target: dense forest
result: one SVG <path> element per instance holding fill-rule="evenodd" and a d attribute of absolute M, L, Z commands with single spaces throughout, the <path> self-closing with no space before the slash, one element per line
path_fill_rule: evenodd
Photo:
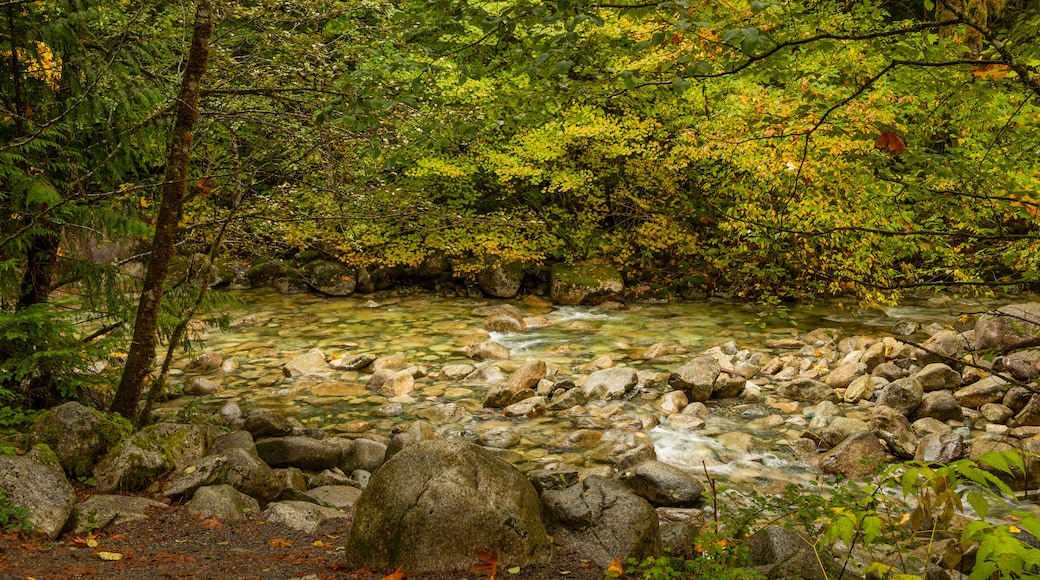
<path fill-rule="evenodd" d="M 151 365 L 158 333 L 170 339 L 205 298 L 185 260 L 196 254 L 231 262 L 318 255 L 358 268 L 416 267 L 433 258 L 451 260 L 455 277 L 471 276 L 490 260 L 535 267 L 596 257 L 620 268 L 631 281 L 673 287 L 686 283 L 748 299 L 782 301 L 851 294 L 866 302 L 892 302 L 908 291 L 955 288 L 972 293 L 1037 285 L 1040 162 L 1040 5 L 1034 0 L 654 1 L 269 0 L 195 3 L 71 0 L 9 0 L 0 14 L 0 206 L 0 401 L 45 406 L 89 386 L 82 361 L 113 348 L 101 336 L 125 342 L 136 324 L 139 358 Z M 115 409 L 135 409 L 148 366 L 120 387 Z M 90 259 L 83 249 L 106 243 L 133 246 L 125 262 Z M 131 260 L 148 264 L 148 275 L 125 276 Z"/>

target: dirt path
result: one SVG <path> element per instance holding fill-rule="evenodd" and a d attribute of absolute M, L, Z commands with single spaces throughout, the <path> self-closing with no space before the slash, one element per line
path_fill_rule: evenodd
<path fill-rule="evenodd" d="M 391 570 L 358 569 L 345 559 L 344 550 L 348 528 L 321 535 L 310 535 L 255 519 L 243 524 L 227 524 L 190 515 L 178 506 L 153 511 L 149 519 L 108 527 L 91 537 L 74 538 L 63 536 L 53 542 L 45 537 L 26 537 L 8 533 L 0 538 L 0 580 L 33 578 L 37 580 L 74 579 L 136 580 L 158 578 L 235 580 L 256 579 L 301 579 L 314 580 L 337 579 L 377 580 L 391 574 Z M 559 549 L 548 565 L 525 567 L 515 574 L 499 569 L 498 579 L 520 580 L 535 579 L 603 580 L 604 570 L 565 550 Z M 477 574 L 462 571 L 436 574 L 408 575 L 409 578 L 428 580 L 477 578 Z M 106 560 L 105 554 L 118 554 L 119 560 Z"/>

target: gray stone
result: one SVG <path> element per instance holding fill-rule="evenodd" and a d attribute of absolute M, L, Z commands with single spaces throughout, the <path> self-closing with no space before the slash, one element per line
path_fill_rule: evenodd
<path fill-rule="evenodd" d="M 656 507 L 697 507 L 703 500 L 704 487 L 696 478 L 686 471 L 674 466 L 657 461 L 646 461 L 621 474 L 621 481 L 637 495 L 645 499 Z"/>
<path fill-rule="evenodd" d="M 859 361 L 867 366 L 868 372 L 872 371 L 879 365 L 885 362 L 886 358 L 886 347 L 884 343 L 880 341 L 878 341 L 865 350 Z"/>
<path fill-rule="evenodd" d="M 859 419 L 844 417 L 835 417 L 820 433 L 820 440 L 826 447 L 831 448 L 836 446 L 853 434 L 860 431 L 870 430 L 869 424 Z"/>
<path fill-rule="evenodd" d="M 843 398 L 846 403 L 855 403 L 861 400 L 865 400 L 869 401 L 873 398 L 875 390 L 874 377 L 867 375 L 863 375 L 853 380 L 846 389 Z"/>
<path fill-rule="evenodd" d="M 518 293 L 523 279 L 523 266 L 521 262 L 504 262 L 496 256 L 491 256 L 485 262 L 485 268 L 478 272 L 476 279 L 477 283 L 484 292 L 491 296 L 499 298 L 512 298 Z"/>
<path fill-rule="evenodd" d="M 327 485 L 313 488 L 307 491 L 307 495 L 312 496 L 323 505 L 341 510 L 349 514 L 353 511 L 355 505 L 362 492 L 360 488 L 346 485 Z"/>
<path fill-rule="evenodd" d="M 292 434 L 292 428 L 287 418 L 273 411 L 265 409 L 258 409 L 252 411 L 245 417 L 242 429 L 251 433 L 254 439 L 258 439 L 271 436 L 287 436 Z"/>
<path fill-rule="evenodd" d="M 906 370 L 892 363 L 881 363 L 872 370 L 872 376 L 879 377 L 884 379 L 890 382 L 907 376 L 908 374 Z"/>
<path fill-rule="evenodd" d="M 625 471 L 648 461 L 657 461 L 656 451 L 652 444 L 643 443 L 611 454 L 610 459 L 617 471 Z"/>
<path fill-rule="evenodd" d="M 256 443 L 256 454 L 271 467 L 297 467 L 304 470 L 319 470 L 337 467 L 341 461 L 342 448 L 337 444 L 325 441 L 321 441 L 308 437 L 290 436 L 263 439 Z"/>
<path fill-rule="evenodd" d="M 946 391 L 934 391 L 925 394 L 920 405 L 911 416 L 915 419 L 922 418 L 933 418 L 942 421 L 963 419 L 963 410 L 953 393 Z"/>
<path fill-rule="evenodd" d="M 777 395 L 785 398 L 799 401 L 815 403 L 825 401 L 838 402 L 838 398 L 833 388 L 822 382 L 812 379 L 805 378 L 795 380 L 785 384 L 780 385 L 777 389 Z"/>
<path fill-rule="evenodd" d="M 803 535 L 795 530 L 776 525 L 769 525 L 748 538 L 747 544 L 749 557 L 759 573 L 770 579 L 780 579 L 825 580 L 836 576 L 837 569 L 833 564 L 833 559 L 825 553 L 817 554 L 816 545 L 812 538 Z"/>
<path fill-rule="evenodd" d="M 240 492 L 230 485 L 224 485 L 206 486 L 200 487 L 195 491 L 191 500 L 185 507 L 187 513 L 193 514 L 202 519 L 215 518 L 220 521 L 231 523 L 246 522 L 250 515 L 254 516 L 260 513 L 259 503 L 253 498 Z"/>
<path fill-rule="evenodd" d="M 394 435 L 386 449 L 385 460 L 389 459 L 405 448 L 414 444 L 424 441 L 433 441 L 439 438 L 436 427 L 426 421 L 416 421 L 408 427 L 407 431 Z"/>
<path fill-rule="evenodd" d="M 569 467 L 558 469 L 541 469 L 528 471 L 526 475 L 538 493 L 541 493 L 546 490 L 560 490 L 565 489 L 579 482 L 579 473 L 577 469 Z"/>
<path fill-rule="evenodd" d="M 996 424 L 1002 424 L 1006 423 L 1008 419 L 1014 416 L 1014 412 L 1008 407 L 1000 403 L 987 403 L 980 408 L 980 413 L 988 422 Z M 1040 404 L 1037 407 L 1038 415 L 1035 420 L 1040 421 Z M 1026 423 L 1019 423 L 1020 426 Z M 1040 425 L 1040 423 L 1035 424 Z"/>
<path fill-rule="evenodd" d="M 413 572 L 465 569 L 472 565 L 475 550 L 496 551 L 501 565 L 521 565 L 547 562 L 551 555 L 551 545 L 542 521 L 538 497 L 530 482 L 515 468 L 482 448 L 457 440 L 435 440 L 411 445 L 392 457 L 372 478 L 356 505 L 353 527 L 347 543 L 347 557 L 353 564 L 384 568 L 402 567 Z"/>
<path fill-rule="evenodd" d="M 583 395 L 589 400 L 610 400 L 622 398 L 634 388 L 638 382 L 636 370 L 625 367 L 615 367 L 607 369 L 596 371 L 587 376 L 582 387 Z"/>
<path fill-rule="evenodd" d="M 344 356 L 333 360 L 328 366 L 346 371 L 361 370 L 372 364 L 377 358 L 374 354 L 366 353 Z"/>
<path fill-rule="evenodd" d="M 914 375 L 921 384 L 925 392 L 948 389 L 958 389 L 961 385 L 961 375 L 946 364 L 942 363 L 931 363 L 924 367 Z"/>
<path fill-rule="evenodd" d="M 1035 426 L 1040 425 L 1040 395 L 1033 394 L 1030 398 L 1026 405 L 1015 415 L 1014 420 L 1015 426 Z"/>
<path fill-rule="evenodd" d="M 542 501 L 553 522 L 551 529 L 554 539 L 601 567 L 607 567 L 614 558 L 643 560 L 662 551 L 657 513 L 647 501 L 631 492 L 621 483 L 592 474 L 578 484 L 562 490 L 545 490 L 542 495 Z"/>
<path fill-rule="evenodd" d="M 970 333 L 962 333 L 951 330 L 942 330 L 933 335 L 922 344 L 922 348 L 915 351 L 915 357 L 922 366 L 937 362 L 946 362 L 950 360 L 958 360 L 967 352 L 976 348 Z"/>
<path fill-rule="evenodd" d="M 526 331 L 526 325 L 523 318 L 518 319 L 503 313 L 497 313 L 487 317 L 483 322 L 483 328 L 489 332 L 509 332 L 518 333 Z"/>
<path fill-rule="evenodd" d="M 211 445 L 215 432 L 213 426 L 199 425 L 195 426 L 169 423 L 148 426 L 114 448 L 94 468 L 94 477 L 97 491 L 101 493 L 112 493 L 118 491 L 137 491 L 145 488 L 164 475 L 176 468 L 182 469 L 201 458 Z"/>
<path fill-rule="evenodd" d="M 905 459 L 913 458 L 918 446 L 919 441 L 908 420 L 903 414 L 887 406 L 881 405 L 875 407 L 870 425 L 870 430 L 881 439 L 887 443 L 890 450 L 896 455 Z"/>
<path fill-rule="evenodd" d="M 954 394 L 959 404 L 964 407 L 973 408 L 978 408 L 987 403 L 1001 402 L 1007 389 L 1007 382 L 1003 379 L 997 376 L 991 376 L 982 379 L 973 384 L 958 389 Z"/>
<path fill-rule="evenodd" d="M 564 392 L 551 397 L 549 404 L 547 406 L 547 410 L 554 411 L 569 409 L 580 405 L 584 405 L 587 401 L 582 389 L 576 387 L 565 390 Z"/>
<path fill-rule="evenodd" d="M 171 486 L 164 492 L 164 497 L 175 498 L 192 495 L 199 487 L 226 484 L 262 502 L 267 502 L 277 497 L 281 491 L 281 484 L 271 468 L 257 457 L 241 449 L 230 449 L 218 455 L 209 455 L 201 459 L 190 472 L 186 472 L 171 482 Z"/>
<path fill-rule="evenodd" d="M 436 424 L 442 425 L 464 421 L 470 418 L 471 414 L 465 407 L 454 402 L 449 402 L 435 405 L 421 409 L 415 413 L 418 417 Z"/>
<path fill-rule="evenodd" d="M 295 357 L 283 366 L 283 374 L 287 377 L 295 377 L 312 374 L 319 374 L 328 371 L 329 368 L 324 355 L 321 350 L 315 348 L 304 354 Z"/>
<path fill-rule="evenodd" d="M 930 417 L 926 417 L 915 420 L 912 424 L 915 432 L 919 437 L 924 437 L 931 434 L 940 434 L 952 432 L 952 427 L 941 421 Z"/>
<path fill-rule="evenodd" d="M 73 534 L 79 535 L 89 533 L 94 530 L 102 529 L 110 525 L 151 518 L 150 511 L 167 509 L 165 504 L 142 497 L 98 494 L 90 497 L 76 505 L 71 518 L 66 528 Z"/>
<path fill-rule="evenodd" d="M 837 389 L 846 388 L 858 377 L 866 375 L 867 371 L 867 365 L 861 362 L 844 364 L 835 368 L 824 377 L 824 381 L 830 388 Z"/>
<path fill-rule="evenodd" d="M 466 355 L 473 359 L 481 361 L 490 360 L 505 360 L 510 358 L 510 354 L 508 349 L 499 343 L 492 341 L 485 341 L 480 343 L 469 346 L 465 348 Z"/>
<path fill-rule="evenodd" d="M 1033 392 L 1029 389 L 1023 386 L 1012 386 L 1005 393 L 1002 403 L 1016 413 L 1022 410 L 1030 401 L 1033 396 Z"/>
<path fill-rule="evenodd" d="M 720 399 L 740 397 L 744 391 L 748 382 L 744 376 L 737 374 L 733 374 L 723 371 L 718 377 L 713 387 L 712 394 L 713 398 Z"/>
<path fill-rule="evenodd" d="M 588 261 L 571 264 L 559 263 L 552 266 L 550 274 L 550 297 L 553 302 L 562 305 L 597 304 L 619 300 L 624 289 L 623 278 L 617 269 L 607 264 L 595 261 Z"/>
<path fill-rule="evenodd" d="M 229 449 L 235 448 L 242 449 L 254 455 L 256 448 L 252 435 L 247 431 L 239 430 L 223 434 L 215 439 L 209 449 L 209 454 L 217 454 Z"/>
<path fill-rule="evenodd" d="M 342 297 L 352 295 L 357 288 L 358 278 L 356 270 L 349 268 L 341 263 L 324 260 L 316 260 L 304 266 L 304 274 L 310 285 L 320 292 L 330 296 Z"/>
<path fill-rule="evenodd" d="M 28 520 L 33 524 L 36 531 L 47 535 L 54 540 L 66 525 L 72 513 L 75 503 L 75 492 L 67 480 L 59 459 L 47 445 L 37 444 L 24 456 L 0 455 L 0 488 L 6 491 L 11 504 L 25 507 L 28 512 Z"/>
<path fill-rule="evenodd" d="M 261 518 L 266 522 L 280 525 L 309 534 L 327 533 L 344 529 L 349 524 L 349 515 L 340 510 L 317 505 L 313 503 L 301 501 L 281 501 L 270 503 L 261 514 Z"/>
<path fill-rule="evenodd" d="M 914 460 L 928 463 L 938 463 L 945 464 L 961 458 L 964 453 L 964 440 L 960 434 L 951 432 L 945 433 L 932 433 L 925 436 L 921 439 L 914 455 Z"/>
<path fill-rule="evenodd" d="M 206 374 L 220 370 L 223 361 L 221 354 L 213 352 L 207 352 L 190 359 L 183 369 L 186 374 Z"/>
<path fill-rule="evenodd" d="M 994 370 L 1001 372 L 1008 372 L 1015 378 L 1021 381 L 1031 381 L 1040 375 L 1040 349 L 1029 349 L 1015 352 L 999 358 L 994 361 Z"/>
<path fill-rule="evenodd" d="M 721 365 L 715 357 L 709 356 L 699 356 L 684 364 L 669 377 L 668 383 L 671 388 L 685 391 L 690 400 L 700 402 L 707 401 L 713 393 L 715 382 L 721 372 Z"/>
<path fill-rule="evenodd" d="M 850 436 L 832 449 L 824 453 L 818 460 L 818 467 L 825 473 L 833 475 L 840 474 L 853 479 L 873 474 L 885 460 L 885 450 L 880 440 L 872 433 L 868 431 L 860 431 Z"/>
<path fill-rule="evenodd" d="M 881 391 L 876 402 L 879 405 L 888 406 L 904 415 L 910 415 L 919 407 L 922 401 L 924 392 L 920 381 L 913 377 L 906 377 L 892 382 L 885 386 Z"/>
<path fill-rule="evenodd" d="M 1022 303 L 1002 307 L 994 313 L 980 316 L 976 323 L 975 330 L 976 347 L 980 350 L 1008 350 L 1036 346 L 1040 346 L 1040 303 Z"/>
<path fill-rule="evenodd" d="M 98 460 L 120 441 L 129 430 L 129 425 L 122 427 L 106 415 L 75 402 L 68 402 L 41 413 L 30 431 L 28 438 L 30 445 L 45 444 L 55 453 L 66 473 L 73 478 L 89 476 Z"/>
<path fill-rule="evenodd" d="M 520 401 L 506 406 L 502 411 L 504 416 L 514 418 L 520 417 L 527 418 L 537 417 L 546 411 L 547 402 L 545 397 L 535 396 L 531 396 Z"/>
<path fill-rule="evenodd" d="M 184 394 L 189 395 L 202 396 L 216 394 L 222 390 L 221 384 L 205 377 L 197 377 L 190 378 L 184 388 Z"/>

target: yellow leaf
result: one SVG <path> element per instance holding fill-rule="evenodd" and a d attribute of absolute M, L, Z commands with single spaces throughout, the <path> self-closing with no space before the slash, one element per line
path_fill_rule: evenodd
<path fill-rule="evenodd" d="M 899 522 L 900 525 L 906 524 L 910 519 L 912 514 L 908 513 L 904 513 L 901 518 Z"/>
<path fill-rule="evenodd" d="M 1010 533 L 1020 533 L 1021 529 L 1016 526 L 1012 525 L 1009 525 L 1008 529 Z"/>
<path fill-rule="evenodd" d="M 293 543 L 291 541 L 283 539 L 273 539 L 268 542 L 270 547 L 283 547 L 285 548 L 292 547 Z"/>
<path fill-rule="evenodd" d="M 624 569 L 622 565 L 622 559 L 619 557 L 615 557 L 610 563 L 604 575 L 608 578 L 616 578 L 624 573 Z"/>
<path fill-rule="evenodd" d="M 190 466 L 186 468 L 185 467 L 184 473 L 186 474 L 190 474 L 196 471 L 198 467 L 194 466 Z"/>
<path fill-rule="evenodd" d="M 380 580 L 402 580 L 408 576 L 402 571 L 401 566 L 392 573 L 388 575 Z"/>
<path fill-rule="evenodd" d="M 97 540 L 92 538 L 88 538 L 85 542 L 87 547 L 94 548 L 98 546 L 98 544 Z"/>
<path fill-rule="evenodd" d="M 110 561 L 117 561 L 122 559 L 122 554 L 113 552 L 106 552 L 102 551 L 97 553 L 98 557 L 103 560 Z"/>

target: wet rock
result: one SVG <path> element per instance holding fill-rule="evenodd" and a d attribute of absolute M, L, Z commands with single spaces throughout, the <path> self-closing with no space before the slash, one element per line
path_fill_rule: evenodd
<path fill-rule="evenodd" d="M 483 322 L 483 328 L 489 332 L 509 332 L 518 333 L 526 331 L 526 325 L 523 318 L 518 319 L 506 314 L 498 313 L 500 314 L 494 314 L 486 318 Z"/>
<path fill-rule="evenodd" d="M 893 381 L 884 387 L 881 391 L 876 402 L 879 406 L 884 405 L 892 408 L 904 415 L 910 415 L 919 407 L 922 401 L 924 392 L 920 381 L 913 377 L 908 377 Z"/>
<path fill-rule="evenodd" d="M 978 408 L 987 403 L 1001 402 L 1004 398 L 1004 394 L 1007 388 L 1007 384 L 1005 380 L 997 376 L 990 376 L 968 386 L 961 388 L 954 392 L 954 395 L 961 406 L 971 408 Z"/>
<path fill-rule="evenodd" d="M 696 507 L 702 503 L 704 487 L 693 475 L 677 467 L 657 461 L 646 461 L 633 468 L 623 472 L 620 477 L 622 482 L 637 495 L 645 499 L 654 507 Z"/>
<path fill-rule="evenodd" d="M 718 377 L 713 387 L 712 393 L 712 397 L 717 399 L 736 398 L 742 395 L 748 382 L 745 377 L 739 374 L 723 371 Z"/>
<path fill-rule="evenodd" d="M 642 498 L 634 494 L 618 482 L 598 476 L 590 476 L 578 484 L 562 490 L 545 490 L 542 495 L 543 505 L 552 519 L 551 532 L 560 543 L 600 566 L 607 566 L 617 556 L 624 561 L 631 557 L 641 562 L 646 557 L 660 553 L 661 545 L 657 515 L 652 506 Z"/>
<path fill-rule="evenodd" d="M 914 460 L 929 463 L 938 463 L 945 464 L 961 458 L 964 454 L 964 441 L 960 434 L 952 432 L 945 433 L 932 433 L 924 436 L 920 441 L 914 455 Z"/>
<path fill-rule="evenodd" d="M 683 414 L 679 414 L 669 416 L 666 422 L 668 426 L 677 431 L 691 431 L 703 429 L 706 425 L 705 420 L 699 416 Z"/>
<path fill-rule="evenodd" d="M 521 417 L 530 418 L 538 416 L 544 413 L 546 409 L 547 403 L 545 397 L 536 396 L 532 396 L 521 401 L 509 405 L 503 408 L 503 414 L 507 417 Z"/>
<path fill-rule="evenodd" d="M 920 405 L 912 415 L 915 419 L 928 417 L 942 421 L 963 419 L 963 410 L 960 404 L 954 395 L 948 391 L 934 391 L 925 394 Z"/>
<path fill-rule="evenodd" d="M 680 390 L 676 390 L 664 394 L 657 404 L 657 408 L 666 414 L 672 414 L 681 412 L 689 403 L 688 399 L 685 392 Z"/>
<path fill-rule="evenodd" d="M 449 365 L 445 365 L 440 372 L 440 377 L 447 380 L 458 381 L 464 379 L 474 371 L 474 367 L 467 364 L 453 364 Z"/>
<path fill-rule="evenodd" d="M 822 401 L 838 402 L 838 398 L 833 388 L 822 382 L 812 379 L 805 379 L 798 379 L 782 385 L 777 388 L 777 394 L 782 397 L 793 400 L 814 403 Z"/>
<path fill-rule="evenodd" d="M 302 355 L 295 357 L 283 366 L 283 374 L 287 377 L 296 377 L 305 375 L 322 373 L 328 370 L 328 365 L 326 362 L 325 356 L 320 349 L 315 348 Z"/>
<path fill-rule="evenodd" d="M 185 508 L 187 512 L 195 515 L 202 519 L 215 518 L 220 521 L 228 523 L 245 523 L 250 516 L 254 516 L 260 513 L 259 503 L 253 498 L 240 492 L 230 485 L 203 486 L 197 489 L 192 498 Z"/>
<path fill-rule="evenodd" d="M 879 439 L 872 433 L 868 431 L 860 431 L 850 436 L 832 449 L 823 454 L 818 461 L 819 468 L 825 473 L 833 475 L 840 474 L 853 479 L 866 476 L 875 472 L 878 467 L 884 464 L 885 458 L 885 449 Z"/>
<path fill-rule="evenodd" d="M 510 354 L 508 349 L 502 345 L 493 341 L 485 341 L 465 348 L 466 355 L 473 359 L 481 361 L 492 360 L 506 360 L 510 358 Z"/>
<path fill-rule="evenodd" d="M 344 529 L 349 523 L 349 515 L 340 510 L 317 505 L 313 503 L 301 501 L 280 501 L 278 502 L 270 503 L 261 515 L 262 519 L 269 523 L 280 525 L 309 534 L 338 531 Z"/>
<path fill-rule="evenodd" d="M 30 431 L 28 438 L 30 445 L 45 444 L 54 452 L 65 472 L 72 478 L 89 477 L 97 461 L 122 439 L 129 430 L 129 426 L 121 426 L 106 415 L 75 402 L 68 402 L 41 413 Z"/>
<path fill-rule="evenodd" d="M 887 443 L 890 450 L 896 455 L 905 459 L 913 458 L 918 446 L 919 441 L 908 420 L 903 414 L 889 407 L 881 405 L 875 408 L 870 425 L 870 431 Z"/>
<path fill-rule="evenodd" d="M 512 298 L 517 294 L 521 286 L 524 274 L 523 263 L 515 261 L 506 262 L 495 256 L 491 256 L 485 262 L 485 267 L 477 273 L 476 281 L 482 290 L 489 295 L 498 298 Z"/>
<path fill-rule="evenodd" d="M 471 414 L 462 406 L 456 403 L 452 402 L 434 405 L 420 410 L 416 412 L 416 416 L 433 423 L 441 425 L 463 421 L 471 417 Z"/>
<path fill-rule="evenodd" d="M 514 447 L 520 443 L 521 438 L 521 434 L 510 425 L 492 424 L 484 424 L 476 429 L 476 433 L 479 444 L 486 447 L 504 449 L 508 449 Z"/>
<path fill-rule="evenodd" d="M 594 429 L 578 429 L 565 432 L 556 437 L 552 443 L 551 448 L 568 450 L 573 449 L 589 448 L 594 446 L 602 441 L 604 435 L 603 431 Z"/>
<path fill-rule="evenodd" d="M 385 459 L 388 460 L 399 452 L 408 447 L 417 443 L 425 441 L 433 441 L 439 439 L 436 427 L 426 421 L 415 421 L 403 432 L 395 434 L 392 438 L 386 450 Z"/>
<path fill-rule="evenodd" d="M 842 399 L 847 403 L 855 403 L 861 400 L 869 401 L 873 398 L 875 390 L 874 376 L 864 375 L 853 380 L 846 389 Z"/>
<path fill-rule="evenodd" d="M 906 370 L 892 363 L 881 363 L 872 370 L 872 376 L 879 377 L 884 379 L 890 382 L 907 376 L 908 374 Z"/>
<path fill-rule="evenodd" d="M 219 370 L 223 362 L 222 356 L 218 353 L 212 352 L 207 352 L 190 359 L 183 369 L 186 374 L 207 374 Z"/>
<path fill-rule="evenodd" d="M 652 443 L 644 443 L 633 447 L 625 448 L 617 452 L 611 454 L 609 458 L 613 464 L 615 469 L 619 471 L 625 471 L 648 461 L 657 461 L 657 455 Z"/>
<path fill-rule="evenodd" d="M 925 392 L 948 389 L 958 389 L 961 385 L 961 375 L 946 364 L 942 363 L 931 363 L 923 368 L 915 374 L 915 378 L 920 382 Z"/>
<path fill-rule="evenodd" d="M 635 370 L 627 367 L 615 367 L 594 372 L 586 377 L 582 386 L 582 392 L 587 400 L 600 400 L 607 401 L 622 398 L 632 390 L 638 383 L 638 378 Z"/>
<path fill-rule="evenodd" d="M 552 396 L 546 410 L 555 411 L 569 409 L 576 406 L 584 405 L 587 401 L 582 389 L 576 387 L 568 389 L 562 393 Z"/>
<path fill-rule="evenodd" d="M 256 451 L 259 457 L 272 467 L 296 467 L 306 470 L 319 470 L 337 467 L 341 460 L 342 449 L 339 445 L 329 442 L 317 440 L 309 437 L 291 436 L 287 437 L 267 438 L 256 443 Z"/>
<path fill-rule="evenodd" d="M 378 389 L 378 394 L 388 397 L 397 397 L 409 394 L 415 390 L 415 381 L 412 373 L 407 370 L 396 371 L 390 371 L 391 375 L 385 379 Z"/>
<path fill-rule="evenodd" d="M 328 366 L 345 371 L 361 370 L 372 364 L 378 358 L 373 354 L 366 353 L 360 354 L 344 356 L 333 360 Z"/>
<path fill-rule="evenodd" d="M 885 362 L 887 350 L 884 343 L 880 341 L 878 341 L 865 350 L 859 361 L 864 364 L 869 372 L 870 372 L 879 365 Z"/>
<path fill-rule="evenodd" d="M 221 391 L 222 387 L 220 383 L 204 377 L 192 377 L 184 388 L 184 394 L 191 395 L 202 396 L 215 394 Z"/>
<path fill-rule="evenodd" d="M 514 392 L 525 389 L 532 389 L 536 387 L 540 381 L 546 377 L 547 367 L 544 361 L 540 360 L 528 361 L 510 375 L 506 381 L 508 388 Z"/>
<path fill-rule="evenodd" d="M 981 350 L 1008 350 L 1036 346 L 1040 346 L 1040 303 L 1021 303 L 1002 307 L 994 313 L 980 316 L 976 323 L 975 330 L 976 347 Z"/>
<path fill-rule="evenodd" d="M 59 535 L 72 513 L 75 503 L 75 492 L 67 480 L 59 459 L 46 444 L 36 444 L 25 456 L 7 455 L 0 454 L 0 489 L 5 490 L 12 505 L 25 507 L 28 512 L 28 520 L 33 523 L 35 531 L 46 534 L 53 540 Z"/>
<path fill-rule="evenodd" d="M 551 555 L 551 546 L 542 521 L 538 497 L 532 485 L 518 470 L 479 447 L 456 440 L 425 441 L 409 447 L 388 461 L 373 477 L 356 505 L 353 527 L 346 546 L 348 558 L 352 563 L 380 568 L 400 567 L 415 572 L 466 569 L 472 565 L 475 550 L 496 551 L 501 565 L 521 565 L 547 562 Z"/>

